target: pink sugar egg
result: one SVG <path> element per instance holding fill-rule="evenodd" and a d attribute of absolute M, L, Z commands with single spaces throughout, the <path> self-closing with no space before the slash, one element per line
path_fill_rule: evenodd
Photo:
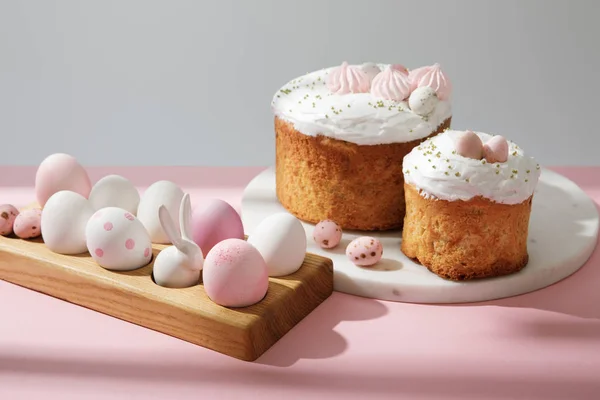
<path fill-rule="evenodd" d="M 206 256 L 202 272 L 204 288 L 208 296 L 213 302 L 226 307 L 246 307 L 259 302 L 265 297 L 269 285 L 267 266 L 263 258 L 257 249 L 247 242 L 240 239 L 227 239 L 215 245 Z"/>
<path fill-rule="evenodd" d="M 41 162 L 37 170 L 35 181 L 35 190 L 37 201 L 42 208 L 50 197 L 57 192 L 66 190 L 79 194 L 85 198 L 88 198 L 92 187 L 90 179 L 86 171 L 73 156 L 61 153 L 57 153 L 49 156 Z"/>
<path fill-rule="evenodd" d="M 313 238 L 316 243 L 321 247 L 327 249 L 333 248 L 337 246 L 340 242 L 342 237 L 342 230 L 338 224 L 331 220 L 323 220 L 316 225 L 313 232 Z"/>
<path fill-rule="evenodd" d="M 456 146 L 456 150 L 458 154 L 464 157 L 479 160 L 483 157 L 483 145 L 481 140 L 478 135 L 471 131 L 466 131 L 458 140 Z"/>
<path fill-rule="evenodd" d="M 41 219 L 42 211 L 38 207 L 33 209 L 28 209 L 23 211 L 17 215 L 14 221 L 14 225 L 13 229 L 16 236 L 23 239 L 28 239 L 35 238 L 41 235 Z"/>
<path fill-rule="evenodd" d="M 508 157 L 508 141 L 503 137 L 498 135 L 491 138 L 483 147 L 483 155 L 487 162 L 492 163 L 503 163 L 507 161 Z"/>
<path fill-rule="evenodd" d="M 8 204 L 0 205 L 0 235 L 5 236 L 10 235 L 13 231 L 14 222 L 16 218 L 19 213 L 18 209 L 12 205 Z"/>
<path fill-rule="evenodd" d="M 238 213 L 231 205 L 224 201 L 219 199 L 214 199 L 208 203 L 205 207 L 199 207 L 194 210 L 192 217 L 192 239 L 201 249 L 205 257 L 215 245 L 220 242 L 227 239 L 244 239 L 244 228 L 240 217 Z"/>
<path fill-rule="evenodd" d="M 346 254 L 349 260 L 353 262 L 355 265 L 362 266 L 372 266 L 381 260 L 383 252 L 383 248 L 379 240 L 375 238 L 367 236 L 363 236 L 353 240 L 346 248 Z"/>

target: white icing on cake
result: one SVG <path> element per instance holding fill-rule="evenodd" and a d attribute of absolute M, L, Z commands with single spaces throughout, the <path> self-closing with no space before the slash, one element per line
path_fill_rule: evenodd
<path fill-rule="evenodd" d="M 538 182 L 541 171 L 539 165 L 534 158 L 527 156 L 515 143 L 508 141 L 509 147 L 509 153 L 508 160 L 503 163 L 488 163 L 484 160 L 479 160 L 463 157 L 456 152 L 456 144 L 463 131 L 448 130 L 416 146 L 403 160 L 404 176 L 405 181 L 419 189 L 421 194 L 425 197 L 451 201 L 460 200 L 467 201 L 477 196 L 481 196 L 498 203 L 509 204 L 518 204 L 528 199 L 533 193 Z M 485 133 L 474 132 L 480 137 L 484 144 L 493 136 Z"/>
<path fill-rule="evenodd" d="M 272 107 L 274 114 L 281 119 L 289 122 L 301 133 L 312 136 L 321 135 L 362 145 L 370 145 L 407 142 L 423 138 L 431 134 L 447 119 L 451 117 L 451 101 L 440 101 L 432 112 L 424 117 L 411 111 L 406 101 L 398 102 L 379 98 L 370 93 L 351 93 L 339 95 L 331 93 L 326 84 L 327 78 L 333 67 L 313 72 L 293 80 L 280 89 L 273 98 Z M 370 77 L 373 72 L 373 63 L 368 63 L 364 69 Z M 383 72 L 388 64 L 376 64 Z"/>

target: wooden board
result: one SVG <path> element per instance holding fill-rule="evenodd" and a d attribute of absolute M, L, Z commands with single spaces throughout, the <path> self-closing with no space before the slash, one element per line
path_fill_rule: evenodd
<path fill-rule="evenodd" d="M 51 252 L 40 240 L 23 240 L 16 238 L 0 237 L 0 279 L 158 331 L 245 361 L 254 361 L 328 297 L 333 292 L 333 265 L 332 260 L 307 253 L 303 266 L 294 274 L 280 278 L 270 278 L 268 293 L 260 303 L 244 308 L 227 308 L 218 305 L 209 300 L 202 285 L 181 289 L 164 288 L 155 284 L 151 276 L 153 263 L 134 271 L 120 272 L 106 270 L 95 263 L 88 253 L 75 256 L 64 256 Z M 154 245 L 153 260 L 164 245 Z"/>

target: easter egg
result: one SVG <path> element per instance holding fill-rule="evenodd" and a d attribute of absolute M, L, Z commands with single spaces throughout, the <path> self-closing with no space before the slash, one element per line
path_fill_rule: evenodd
<path fill-rule="evenodd" d="M 137 217 L 144 226 L 149 234 L 152 243 L 165 244 L 170 244 L 170 240 L 161 225 L 159 218 L 159 206 L 164 205 L 167 209 L 171 218 L 175 221 L 179 221 L 179 214 L 181 202 L 184 194 L 181 188 L 171 181 L 162 180 L 154 183 L 146 189 L 140 200 L 137 212 Z"/>
<path fill-rule="evenodd" d="M 363 236 L 355 239 L 346 247 L 346 254 L 348 259 L 356 265 L 361 266 L 371 266 L 380 261 L 383 253 L 383 248 L 379 240 L 375 238 L 367 236 Z"/>
<path fill-rule="evenodd" d="M 16 236 L 23 239 L 28 239 L 35 238 L 41 235 L 41 215 L 42 211 L 38 208 L 34 208 L 25 210 L 19 213 L 15 219 L 13 229 Z"/>
<path fill-rule="evenodd" d="M 119 270 L 123 271 L 136 269 L 146 265 L 152 260 L 152 244 L 148 233 L 141 222 L 130 211 L 116 207 L 106 207 L 95 212 L 86 224 L 85 232 L 87 249 L 94 260 L 101 266 L 110 270 Z"/>
<path fill-rule="evenodd" d="M 508 141 L 502 136 L 498 135 L 493 137 L 487 142 L 483 146 L 483 156 L 487 162 L 492 163 L 505 163 L 508 159 Z"/>
<path fill-rule="evenodd" d="M 54 194 L 60 191 L 71 191 L 79 194 L 85 198 L 88 198 L 91 188 L 91 181 L 86 171 L 73 156 L 62 153 L 57 153 L 49 156 L 41 162 L 37 170 L 35 178 L 35 192 L 37 200 L 40 206 L 43 207 L 50 197 Z"/>
<path fill-rule="evenodd" d="M 412 111 L 417 114 L 423 116 L 429 115 L 435 108 L 439 101 L 436 93 L 434 89 L 428 86 L 423 86 L 415 89 L 410 95 L 408 101 L 409 106 Z"/>
<path fill-rule="evenodd" d="M 260 302 L 266 295 L 269 283 L 268 278 L 267 265 L 258 250 L 244 240 L 236 239 L 227 239 L 214 246 L 205 258 L 202 275 L 204 288 L 209 298 L 217 304 L 228 307 L 246 307 Z"/>
<path fill-rule="evenodd" d="M 226 239 L 244 239 L 244 228 L 240 217 L 237 211 L 225 201 L 218 199 L 214 199 L 208 203 L 205 207 L 198 207 L 194 210 L 192 218 L 192 239 L 201 249 L 204 256 L 218 243 Z"/>
<path fill-rule="evenodd" d="M 287 213 L 278 213 L 270 216 L 261 221 L 249 237 L 248 242 L 254 246 L 260 253 L 267 264 L 269 276 L 274 277 L 289 275 L 297 271 L 301 266 L 305 257 L 307 245 L 306 233 L 300 221 L 293 216 Z"/>
<path fill-rule="evenodd" d="M 13 233 L 13 229 L 14 223 L 16 217 L 19 213 L 18 209 L 12 205 L 8 204 L 0 205 L 0 235 L 5 236 L 9 235 Z"/>
<path fill-rule="evenodd" d="M 479 136 L 475 133 L 473 131 L 467 130 L 458 139 L 456 146 L 456 150 L 458 154 L 464 157 L 479 160 L 483 157 L 483 145 L 481 140 Z"/>
<path fill-rule="evenodd" d="M 138 191 L 132 183 L 127 179 L 118 175 L 108 175 L 99 180 L 92 188 L 89 195 L 89 200 L 93 208 L 97 210 L 108 207 L 116 207 L 124 209 L 130 213 L 136 216 L 140 200 L 140 196 Z"/>
<path fill-rule="evenodd" d="M 321 247 L 327 249 L 334 248 L 339 244 L 342 237 L 342 229 L 338 224 L 331 220 L 323 220 L 316 225 L 313 231 L 313 238 L 316 243 Z"/>
<path fill-rule="evenodd" d="M 67 255 L 85 253 L 87 249 L 85 235 L 86 224 L 95 211 L 87 199 L 81 195 L 77 193 L 69 191 L 59 191 L 50 197 L 42 210 L 41 221 L 41 232 L 44 242 L 49 249 L 54 252 Z"/>

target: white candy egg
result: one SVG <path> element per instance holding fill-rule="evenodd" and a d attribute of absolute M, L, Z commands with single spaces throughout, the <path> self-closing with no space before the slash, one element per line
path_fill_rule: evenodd
<path fill-rule="evenodd" d="M 118 175 L 108 175 L 99 180 L 92 188 L 88 198 L 95 211 L 107 207 L 116 207 L 124 209 L 136 216 L 140 200 L 140 196 L 134 185 L 127 179 Z"/>
<path fill-rule="evenodd" d="M 76 254 L 85 253 L 87 250 L 85 234 L 86 225 L 89 219 L 94 214 L 94 209 L 86 198 L 77 193 L 69 191 L 59 191 L 51 196 L 46 203 L 42 211 L 41 222 L 41 232 L 44 242 L 48 248 L 54 252 L 62 254 Z"/>
<path fill-rule="evenodd" d="M 301 266 L 305 257 L 307 245 L 306 233 L 300 221 L 292 215 L 285 213 L 278 213 L 265 218 L 256 228 L 248 240 L 260 253 L 263 257 L 267 265 L 269 276 L 273 277 L 289 275 L 297 271 Z"/>
<path fill-rule="evenodd" d="M 165 244 L 170 244 L 170 240 L 164 231 L 160 223 L 159 216 L 159 208 L 162 204 L 166 207 L 173 221 L 179 221 L 179 212 L 182 199 L 184 195 L 182 189 L 172 182 L 163 180 L 154 183 L 145 191 L 140 200 L 137 213 L 137 217 L 145 227 L 150 236 L 152 243 Z"/>
<path fill-rule="evenodd" d="M 369 78 L 371 82 L 381 71 L 377 64 L 370 62 L 361 65 L 361 68 L 366 74 Z"/>
<path fill-rule="evenodd" d="M 152 244 L 148 233 L 141 222 L 131 213 L 124 209 L 116 207 L 107 207 L 96 211 L 88 221 L 85 232 L 87 248 L 93 259 L 101 266 L 110 270 L 133 270 L 148 264 L 152 256 Z"/>
<path fill-rule="evenodd" d="M 418 115 L 425 116 L 429 114 L 434 110 L 437 105 L 439 101 L 435 90 L 428 86 L 423 86 L 415 89 L 410 95 L 408 101 L 409 106 L 412 111 Z"/>

